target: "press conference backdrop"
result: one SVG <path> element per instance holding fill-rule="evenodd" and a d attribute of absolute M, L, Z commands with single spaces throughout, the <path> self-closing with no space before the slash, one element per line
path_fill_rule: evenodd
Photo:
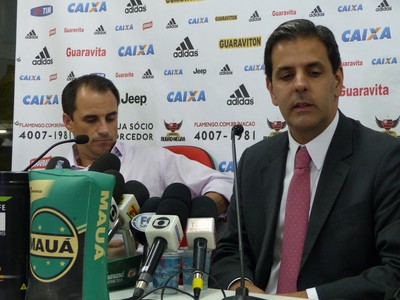
<path fill-rule="evenodd" d="M 387 132 L 395 137 L 399 136 L 400 96 L 400 18 L 400 2 L 395 0 L 332 1 L 328 0 L 288 1 L 244 0 L 144 0 L 56 1 L 18 0 L 13 156 L 12 170 L 21 170 L 34 158 L 55 142 L 72 137 L 62 125 L 61 93 L 64 86 L 73 79 L 84 74 L 96 73 L 112 80 L 120 91 L 121 101 L 119 112 L 119 139 L 129 143 L 166 145 L 175 144 L 188 144 L 202 147 L 211 153 L 219 170 L 223 172 L 232 172 L 230 128 L 239 122 L 245 129 L 243 136 L 237 143 L 238 156 L 247 147 L 262 139 L 287 129 L 279 110 L 273 106 L 265 85 L 263 58 L 264 45 L 271 32 L 282 22 L 296 18 L 305 18 L 330 27 L 336 36 L 341 51 L 345 77 L 345 81 L 339 106 L 343 112 L 375 130 Z M 40 163 L 43 168 L 52 155 L 65 155 L 69 151 L 70 144 L 53 149 Z"/>

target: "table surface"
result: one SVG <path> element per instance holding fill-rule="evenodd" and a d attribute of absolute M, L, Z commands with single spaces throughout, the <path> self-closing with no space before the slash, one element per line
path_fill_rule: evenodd
<path fill-rule="evenodd" d="M 222 300 L 224 297 L 221 290 L 213 289 L 208 289 L 201 292 L 200 300 Z M 118 300 L 127 298 L 132 296 L 133 292 L 133 287 L 128 289 L 114 291 L 110 292 L 110 300 Z M 252 293 L 249 295 L 256 297 L 260 299 L 275 300 L 287 300 L 300 299 L 298 298 L 288 297 L 282 296 L 262 294 L 256 294 Z M 175 300 L 194 299 L 182 293 L 177 294 L 169 295 L 164 294 L 163 299 Z M 161 299 L 161 295 L 152 293 L 143 299 L 156 300 Z M 233 291 L 224 291 L 227 297 L 232 296 L 236 293 Z"/>

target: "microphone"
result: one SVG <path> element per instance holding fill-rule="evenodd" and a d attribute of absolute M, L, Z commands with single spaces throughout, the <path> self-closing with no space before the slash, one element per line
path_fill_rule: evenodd
<path fill-rule="evenodd" d="M 240 262 L 240 285 L 235 292 L 235 296 L 230 296 L 223 299 L 236 300 L 257 300 L 261 298 L 249 296 L 249 290 L 245 286 L 244 262 L 243 251 L 243 245 L 242 228 L 240 214 L 239 196 L 237 178 L 237 161 L 236 152 L 235 135 L 240 137 L 244 130 L 242 125 L 239 124 L 232 127 L 231 133 L 232 147 L 232 152 L 234 171 L 234 192 L 235 198 L 236 212 L 238 231 L 238 246 Z"/>
<path fill-rule="evenodd" d="M 54 144 L 45 151 L 40 155 L 23 170 L 23 171 L 27 171 L 31 168 L 42 158 L 52 149 L 57 146 L 61 144 L 74 142 L 77 144 L 85 144 L 89 142 L 89 137 L 86 135 L 79 135 L 75 137 L 75 138 L 58 142 Z"/>
<path fill-rule="evenodd" d="M 162 200 L 170 198 L 178 199 L 185 201 L 190 211 L 191 205 L 191 193 L 189 188 L 185 185 L 181 183 L 175 182 L 177 183 L 173 183 L 166 187 L 161 197 L 161 202 Z"/>
<path fill-rule="evenodd" d="M 115 179 L 115 183 L 113 191 L 113 197 L 115 201 L 116 201 L 118 205 L 121 203 L 123 197 L 123 193 L 125 184 L 125 180 L 122 174 L 118 171 L 114 169 L 110 169 L 103 172 L 104 173 L 112 175 L 114 175 Z"/>
<path fill-rule="evenodd" d="M 193 248 L 193 267 L 194 271 L 193 273 L 192 288 L 195 299 L 199 299 L 201 291 L 203 288 L 203 275 L 205 271 L 207 250 L 212 250 L 216 248 L 216 235 L 215 226 L 218 215 L 217 211 L 217 207 L 214 201 L 210 198 L 206 196 L 200 196 L 192 199 L 191 215 L 188 221 L 186 232 L 186 237 L 189 247 Z"/>
<path fill-rule="evenodd" d="M 139 214 L 132 218 L 130 222 L 130 230 L 136 241 L 145 246 L 147 245 L 147 239 L 146 241 L 145 231 L 148 225 L 151 218 L 156 212 L 160 202 L 162 198 L 158 197 L 151 197 L 145 201 L 142 207 L 140 207 Z"/>
<path fill-rule="evenodd" d="M 139 277 L 136 283 L 133 295 L 133 299 L 139 299 L 144 293 L 152 279 L 152 276 L 160 260 L 164 250 L 177 251 L 183 236 L 183 230 L 185 229 L 189 212 L 188 199 L 186 198 L 187 194 L 184 188 L 182 188 L 183 184 L 178 185 L 169 186 L 164 193 L 156 213 L 150 220 L 145 232 L 147 241 L 151 246 L 148 254 L 140 272 Z M 184 192 L 180 195 L 178 192 Z"/>
<path fill-rule="evenodd" d="M 139 207 L 143 206 L 144 202 L 148 199 L 150 198 L 150 194 L 148 190 L 145 185 L 140 182 L 136 180 L 130 180 L 125 183 L 124 192 L 124 194 L 131 194 L 135 196 L 138 203 Z"/>
<path fill-rule="evenodd" d="M 45 169 L 47 170 L 52 169 L 70 169 L 71 167 L 69 162 L 66 158 L 59 156 L 54 156 L 56 157 L 52 157 L 48 162 Z"/>
<path fill-rule="evenodd" d="M 121 163 L 119 158 L 115 155 L 109 152 L 107 152 L 99 157 L 88 169 L 90 171 L 100 172 L 104 172 L 108 170 L 114 170 L 119 171 L 121 166 Z"/>
<path fill-rule="evenodd" d="M 118 229 L 120 229 L 122 226 L 130 221 L 127 215 L 122 213 L 120 209 L 118 204 L 122 198 L 124 186 L 125 182 L 122 174 L 115 170 L 107 170 L 102 173 L 114 175 L 115 181 L 113 192 L 113 196 L 111 200 L 110 213 L 110 220 L 109 225 L 108 240 L 110 241 L 113 237 Z"/>

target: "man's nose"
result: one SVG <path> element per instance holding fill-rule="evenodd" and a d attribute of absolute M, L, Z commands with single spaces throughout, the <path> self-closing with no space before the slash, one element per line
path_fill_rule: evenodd
<path fill-rule="evenodd" d="M 99 124 L 98 129 L 99 133 L 108 133 L 109 131 L 108 123 L 104 120 L 100 121 Z"/>
<path fill-rule="evenodd" d="M 307 81 L 306 74 L 300 72 L 296 74 L 295 81 L 295 88 L 297 92 L 304 92 L 308 90 L 308 85 Z"/>

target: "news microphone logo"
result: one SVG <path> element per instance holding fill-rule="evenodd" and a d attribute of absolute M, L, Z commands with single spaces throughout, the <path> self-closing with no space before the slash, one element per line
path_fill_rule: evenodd
<path fill-rule="evenodd" d="M 158 229 L 162 229 L 167 228 L 170 224 L 170 220 L 166 217 L 160 217 L 153 220 L 152 225 L 154 228 Z"/>

